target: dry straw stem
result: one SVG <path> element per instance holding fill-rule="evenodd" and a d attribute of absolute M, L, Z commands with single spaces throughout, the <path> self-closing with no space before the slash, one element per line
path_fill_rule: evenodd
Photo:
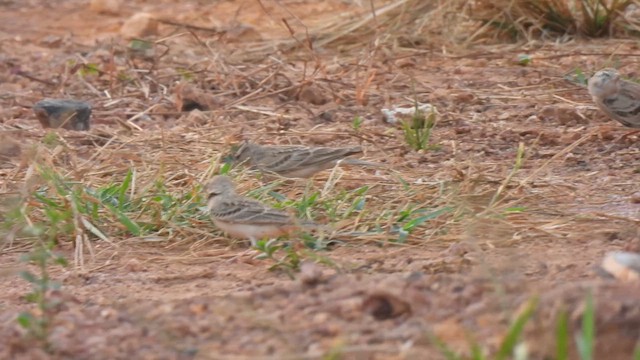
<path fill-rule="evenodd" d="M 588 140 L 597 133 L 597 128 L 589 132 L 553 156 L 533 171 L 515 187 L 512 189 L 500 199 L 497 198 L 503 191 L 511 177 L 506 178 L 504 182 L 496 192 L 489 205 L 480 215 L 484 215 L 491 212 L 495 211 L 496 206 L 500 205 L 503 207 L 509 207 L 517 205 L 520 199 L 513 200 L 506 204 L 504 204 L 506 199 L 512 199 L 511 194 L 515 194 L 522 188 L 534 180 L 543 171 L 547 170 L 553 162 L 563 157 L 581 144 Z"/>

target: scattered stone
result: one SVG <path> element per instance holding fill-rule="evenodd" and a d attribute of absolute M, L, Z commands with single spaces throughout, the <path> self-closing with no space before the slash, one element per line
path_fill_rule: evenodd
<path fill-rule="evenodd" d="M 581 113 L 577 111 L 575 106 L 567 104 L 553 104 L 544 106 L 538 113 L 539 117 L 546 121 L 550 121 L 558 123 L 562 125 L 568 126 L 572 126 L 577 124 L 581 124 L 588 123 L 588 120 Z"/>
<path fill-rule="evenodd" d="M 460 126 L 456 126 L 454 129 L 454 133 L 458 135 L 467 134 L 471 134 L 472 130 L 472 127 L 465 124 L 465 125 Z"/>
<path fill-rule="evenodd" d="M 119 14 L 122 4 L 122 0 L 91 0 L 90 5 L 90 9 L 95 12 L 100 14 L 115 15 Z"/>
<path fill-rule="evenodd" d="M 45 99 L 35 104 L 33 109 L 39 121 L 44 128 L 63 128 L 73 130 L 89 130 L 90 126 L 89 122 L 92 110 L 90 105 L 85 102 L 75 100 L 53 99 Z"/>
<path fill-rule="evenodd" d="M 61 46 L 63 41 L 63 38 L 59 36 L 55 35 L 49 35 L 41 39 L 40 43 L 44 46 L 51 48 L 57 48 Z"/>
<path fill-rule="evenodd" d="M 363 311 L 373 316 L 377 320 L 385 320 L 398 317 L 407 314 L 411 314 L 411 307 L 409 303 L 401 299 L 397 296 L 386 292 L 376 292 L 371 294 L 363 301 L 362 306 Z"/>
<path fill-rule="evenodd" d="M 334 110 L 325 110 L 327 111 L 323 111 L 316 117 L 323 122 L 333 122 L 336 114 L 336 111 Z"/>
<path fill-rule="evenodd" d="M 402 58 L 394 61 L 395 66 L 399 68 L 412 68 L 416 66 L 416 60 L 411 57 L 405 57 L 407 58 Z"/>
<path fill-rule="evenodd" d="M 453 97 L 454 98 L 456 103 L 463 104 L 480 104 L 481 102 L 479 98 L 477 96 L 470 92 L 459 92 L 461 93 L 454 94 Z"/>
<path fill-rule="evenodd" d="M 189 111 L 186 115 L 179 118 L 177 123 L 188 125 L 204 125 L 211 122 L 211 117 L 209 113 L 203 112 L 197 109 L 193 109 L 195 110 Z"/>
<path fill-rule="evenodd" d="M 529 358 L 534 359 L 554 359 L 557 340 L 557 332 L 548 330 L 557 328 L 559 322 L 562 317 L 568 320 L 568 334 L 579 334 L 582 330 L 582 320 L 587 309 L 586 302 L 588 296 L 592 296 L 595 307 L 594 320 L 595 326 L 594 331 L 597 336 L 597 344 L 594 349 L 593 359 L 627 359 L 637 348 L 637 341 L 640 335 L 640 288 L 635 284 L 624 283 L 619 281 L 609 281 L 597 282 L 591 281 L 579 282 L 565 283 L 547 291 L 540 296 L 533 318 L 527 324 L 521 338 L 526 339 L 530 351 Z M 579 359 L 578 354 L 574 352 L 575 356 L 570 354 L 569 359 Z"/>
<path fill-rule="evenodd" d="M 640 191 L 639 191 L 637 192 L 636 192 L 631 195 L 630 202 L 634 204 L 640 204 Z"/>
<path fill-rule="evenodd" d="M 629 252 L 608 252 L 606 255 L 602 263 L 602 269 L 617 279 L 625 281 L 638 281 L 640 278 L 640 254 Z"/>
<path fill-rule="evenodd" d="M 313 105 L 323 105 L 329 102 L 331 100 L 324 94 L 324 90 L 319 87 L 312 84 L 304 86 L 300 91 L 297 96 L 297 100 L 302 101 L 309 103 Z"/>
<path fill-rule="evenodd" d="M 384 122 L 393 125 L 400 124 L 405 121 L 412 119 L 416 111 L 416 105 L 406 105 L 402 106 L 396 106 L 389 109 L 385 108 L 380 109 L 382 114 Z M 436 109 L 433 105 L 426 103 L 417 103 L 417 110 L 421 112 L 426 117 L 430 116 L 433 113 L 437 115 L 438 113 Z"/>
<path fill-rule="evenodd" d="M 21 147 L 19 142 L 15 140 L 7 133 L 0 133 L 0 165 L 6 162 L 10 162 L 10 160 L 19 157 L 22 152 Z"/>
<path fill-rule="evenodd" d="M 195 110 L 205 111 L 212 110 L 220 106 L 219 101 L 214 96 L 190 85 L 180 84 L 174 89 L 175 93 L 176 105 L 179 111 L 186 111 L 184 112 Z"/>
<path fill-rule="evenodd" d="M 314 286 L 320 283 L 324 280 L 323 277 L 323 273 L 322 269 L 319 265 L 314 262 L 306 261 L 301 264 L 300 269 L 300 274 L 299 278 L 302 284 L 306 286 Z"/>
<path fill-rule="evenodd" d="M 442 254 L 446 256 L 453 256 L 462 257 L 468 253 L 472 252 L 478 248 L 474 246 L 469 242 L 461 241 L 463 242 L 456 242 L 451 244 Z"/>
<path fill-rule="evenodd" d="M 127 39 L 148 37 L 149 36 L 154 36 L 158 34 L 158 22 L 151 14 L 147 13 L 137 13 L 131 17 L 125 22 L 121 28 L 120 32 L 123 37 Z"/>
<path fill-rule="evenodd" d="M 263 39 L 263 37 L 259 31 L 254 27 L 250 25 L 244 24 L 237 24 L 226 30 L 226 35 L 227 39 L 228 39 L 240 42 L 259 41 Z"/>
<path fill-rule="evenodd" d="M 124 267 L 127 271 L 131 273 L 136 272 L 140 272 L 145 271 L 147 270 L 146 266 L 142 264 L 138 259 L 132 258 L 125 263 Z"/>

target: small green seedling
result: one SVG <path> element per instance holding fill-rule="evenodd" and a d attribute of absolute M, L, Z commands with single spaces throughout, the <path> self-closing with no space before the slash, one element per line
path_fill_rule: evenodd
<path fill-rule="evenodd" d="M 429 144 L 432 131 L 436 123 L 436 112 L 433 108 L 427 115 L 416 105 L 414 113 L 410 119 L 402 122 L 402 127 L 404 134 L 406 143 L 414 150 L 425 150 L 435 148 L 435 146 L 430 146 Z"/>
<path fill-rule="evenodd" d="M 363 118 L 360 116 L 355 116 L 352 122 L 352 127 L 357 133 L 361 128 L 361 126 L 363 122 Z"/>
<path fill-rule="evenodd" d="M 525 66 L 527 66 L 531 64 L 533 60 L 530 54 L 519 54 L 517 57 L 517 61 L 518 65 Z"/>
<path fill-rule="evenodd" d="M 52 250 L 54 244 L 52 241 L 45 244 L 41 243 L 30 252 L 21 258 L 22 262 L 35 265 L 38 270 L 37 274 L 26 270 L 19 274 L 25 280 L 31 284 L 31 291 L 24 296 L 27 301 L 36 305 L 38 311 L 32 312 L 25 311 L 19 314 L 17 318 L 18 323 L 27 331 L 27 335 L 41 344 L 45 350 L 50 348 L 49 340 L 50 328 L 52 324 L 55 308 L 60 305 L 59 300 L 54 300 L 49 297 L 52 290 L 59 290 L 61 285 L 51 279 L 49 272 L 49 267 L 52 263 L 63 266 L 67 266 L 67 262 L 65 258 L 56 254 Z M 34 232 L 44 235 L 44 233 L 34 228 Z"/>

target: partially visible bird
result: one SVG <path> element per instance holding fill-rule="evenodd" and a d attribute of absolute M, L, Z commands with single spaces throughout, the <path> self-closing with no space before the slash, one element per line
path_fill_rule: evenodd
<path fill-rule="evenodd" d="M 265 205 L 256 200 L 245 197 L 237 194 L 232 180 L 228 176 L 220 175 L 214 177 L 205 185 L 204 189 L 208 199 L 207 204 L 210 215 L 215 225 L 229 235 L 240 238 L 249 239 L 255 248 L 257 241 L 266 238 L 273 238 L 290 233 L 301 228 L 317 226 L 313 222 L 295 219 L 286 212 Z"/>
<path fill-rule="evenodd" d="M 598 108 L 611 118 L 619 122 L 625 126 L 633 128 L 640 128 L 640 84 L 621 79 L 617 70 L 609 68 L 605 68 L 595 73 L 588 81 L 588 90 Z"/>
<path fill-rule="evenodd" d="M 266 146 L 244 141 L 234 153 L 233 157 L 235 161 L 246 162 L 252 167 L 261 171 L 273 173 L 290 178 L 308 178 L 321 171 L 332 168 L 339 162 L 351 165 L 374 166 L 381 166 L 379 164 L 349 157 L 350 156 L 363 153 L 361 146 L 335 148 L 329 147 L 283 146 Z"/>

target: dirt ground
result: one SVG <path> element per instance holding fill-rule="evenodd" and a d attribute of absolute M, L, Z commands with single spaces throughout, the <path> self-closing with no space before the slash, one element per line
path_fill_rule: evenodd
<path fill-rule="evenodd" d="M 54 350 L 48 354 L 26 339 L 16 321 L 17 313 L 34 307 L 23 299 L 31 285 L 16 275 L 24 266 L 18 258 L 31 248 L 19 239 L 1 248 L 0 349 L 1 358 L 120 359 L 443 359 L 431 339 L 433 334 L 464 354 L 473 338 L 490 354 L 499 347 L 508 326 L 529 299 L 538 298 L 538 308 L 524 335 L 533 359 L 552 356 L 556 314 L 568 310 L 573 328 L 579 328 L 586 294 L 592 291 L 597 307 L 597 359 L 630 359 L 640 333 L 640 286 L 601 276 L 598 267 L 607 251 L 640 249 L 640 134 L 622 137 L 630 131 L 597 111 L 584 87 L 566 78 L 579 68 L 586 74 L 614 63 L 627 77 L 640 78 L 637 41 L 611 39 L 473 47 L 453 52 L 437 45 L 420 49 L 374 47 L 372 38 L 347 48 L 327 46 L 285 55 L 275 49 L 269 55 L 247 56 L 242 50 L 290 35 L 280 18 L 286 18 L 297 34 L 340 15 L 355 17 L 370 12 L 369 5 L 345 1 L 129 1 L 113 14 L 98 14 L 84 1 L 24 1 L 0 1 L 0 119 L 3 133 L 24 143 L 40 143 L 45 135 L 30 107 L 44 97 L 72 97 L 93 103 L 93 127 L 88 133 L 58 130 L 67 142 L 66 160 L 53 160 L 78 181 L 98 185 L 122 179 L 130 167 L 146 174 L 160 171 L 177 192 L 195 184 L 235 139 L 246 138 L 268 143 L 338 146 L 357 143 L 365 148 L 366 159 L 386 164 L 382 169 L 344 167 L 333 191 L 370 185 L 366 212 L 348 218 L 343 229 L 370 231 L 380 210 L 395 211 L 410 204 L 430 209 L 454 208 L 449 215 L 422 224 L 401 244 L 386 223 L 378 236 L 336 236 L 336 245 L 312 252 L 334 263 L 325 266 L 307 254 L 301 272 L 270 271 L 273 261 L 236 257 L 246 251 L 246 244 L 224 237 L 209 221 L 193 220 L 192 225 L 158 234 L 156 240 L 113 237 L 110 243 L 92 238 L 93 255 L 85 248 L 84 265 L 50 269 L 52 277 L 63 283 L 50 341 Z M 417 152 L 407 148 L 401 129 L 382 120 L 381 108 L 412 104 L 413 99 L 436 106 L 439 113 L 432 139 L 437 149 Z M 119 32 L 124 21 L 138 12 L 210 30 L 161 23 L 155 39 L 163 39 L 150 57 L 129 52 Z M 217 96 L 211 111 L 180 112 L 180 81 Z M 26 165 L 18 160 L 2 163 L 2 192 L 13 194 L 24 180 Z M 287 196 L 298 196 L 307 186 L 321 191 L 334 172 L 326 171 L 310 180 L 282 184 Z M 253 173 L 235 173 L 242 193 L 260 184 Z M 80 64 L 97 64 L 103 73 L 80 76 L 71 69 Z M 62 241 L 57 250 L 74 263 L 73 241 Z M 526 150 L 523 165 L 511 176 L 519 144 Z M 534 59 L 527 67 L 516 62 L 522 52 Z M 351 124 L 357 115 L 364 121 L 358 130 Z M 127 86 L 113 73 L 127 72 Z M 500 191 L 499 201 L 488 207 L 495 192 Z M 108 135 L 111 143 L 90 141 Z"/>

